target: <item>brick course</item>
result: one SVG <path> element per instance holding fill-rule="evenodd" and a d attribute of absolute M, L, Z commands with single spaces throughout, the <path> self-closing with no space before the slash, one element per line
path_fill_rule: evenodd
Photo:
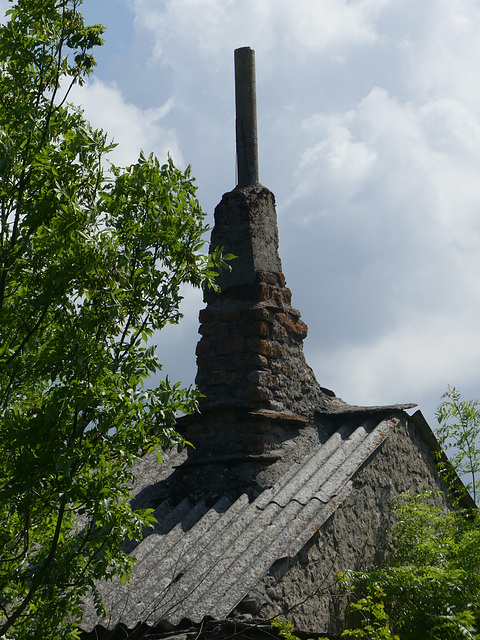
<path fill-rule="evenodd" d="M 306 324 L 300 319 L 300 312 L 291 306 L 292 294 L 286 283 L 278 253 L 278 237 L 274 195 L 262 185 L 243 188 L 238 188 L 224 195 L 215 212 L 215 223 L 211 240 L 211 250 L 221 245 L 225 252 L 237 256 L 231 263 L 231 270 L 220 274 L 217 283 L 221 291 L 205 293 L 206 307 L 199 314 L 201 338 L 196 349 L 198 370 L 196 382 L 204 397 L 200 401 L 201 410 L 228 405 L 312 415 L 314 411 L 325 409 L 329 401 L 306 362 L 303 353 L 303 343 L 308 331 Z"/>

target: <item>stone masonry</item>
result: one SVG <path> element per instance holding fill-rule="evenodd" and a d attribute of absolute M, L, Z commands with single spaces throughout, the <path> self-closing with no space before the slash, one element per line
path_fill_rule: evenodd
<path fill-rule="evenodd" d="M 286 287 L 278 251 L 278 237 L 274 195 L 261 184 L 237 189 L 224 195 L 215 212 L 215 226 L 212 233 L 211 248 L 222 246 L 225 252 L 237 256 L 231 263 L 231 270 L 221 275 L 218 280 L 220 292 L 206 292 L 207 307 L 200 312 L 200 333 L 202 337 L 197 346 L 197 358 L 198 372 L 196 382 L 204 397 L 201 402 L 201 410 L 225 407 L 239 407 L 287 412 L 309 416 L 314 410 L 327 412 L 332 402 L 338 402 L 333 393 L 321 388 L 303 355 L 303 341 L 307 335 L 307 326 L 300 318 L 300 312 L 291 306 L 291 291 Z"/>

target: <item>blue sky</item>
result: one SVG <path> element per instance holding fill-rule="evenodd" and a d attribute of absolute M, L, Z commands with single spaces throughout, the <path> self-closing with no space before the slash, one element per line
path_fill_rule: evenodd
<path fill-rule="evenodd" d="M 98 67 L 92 79 L 72 96 L 93 123 L 106 129 L 119 144 L 114 159 L 120 165 L 135 161 L 140 149 L 163 157 L 169 151 L 178 165 L 191 164 L 202 206 L 211 214 L 223 193 L 235 187 L 233 49 L 247 45 L 256 50 L 260 180 L 276 195 L 283 269 L 293 294 L 293 302 L 310 328 L 304 352 L 320 383 L 354 405 L 417 402 L 432 425 L 434 411 L 448 383 L 456 386 L 468 397 L 480 397 L 480 7 L 476 0 L 166 0 L 84 0 L 83 12 L 88 22 L 106 25 L 106 45 L 97 53 Z M 193 383 L 199 310 L 203 305 L 200 293 L 185 290 L 184 322 L 158 339 L 165 375 Z"/>

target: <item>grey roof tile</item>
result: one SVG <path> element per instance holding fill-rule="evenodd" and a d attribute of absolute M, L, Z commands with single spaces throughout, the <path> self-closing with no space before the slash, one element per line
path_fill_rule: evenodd
<path fill-rule="evenodd" d="M 110 613 L 109 620 L 97 620 L 92 608 L 87 605 L 83 628 L 90 630 L 97 624 L 113 627 L 120 622 L 132 628 L 140 620 L 153 625 L 162 620 L 175 625 L 185 618 L 197 623 L 208 616 L 220 619 L 226 617 L 279 558 L 295 555 L 351 493 L 351 478 L 385 439 L 398 421 L 392 419 L 382 421 L 373 428 L 366 424 L 354 429 L 345 425 L 341 427 L 300 462 L 295 462 L 273 487 L 267 489 L 251 502 L 245 494 L 232 503 L 225 496 L 209 509 L 202 500 L 191 508 L 186 500 L 169 512 L 165 503 L 156 509 L 164 524 L 142 541 L 132 552 L 137 559 L 130 583 L 126 585 L 108 583 L 102 587 Z"/>

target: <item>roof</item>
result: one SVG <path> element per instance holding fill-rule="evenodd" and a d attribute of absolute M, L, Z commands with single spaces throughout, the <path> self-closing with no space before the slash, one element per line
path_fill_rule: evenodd
<path fill-rule="evenodd" d="M 234 638 L 238 640 L 273 640 L 283 638 L 282 631 L 269 621 L 253 619 L 245 622 L 235 619 L 236 620 L 206 621 L 199 625 L 192 624 L 169 630 L 155 629 L 150 629 L 146 626 L 139 627 L 132 632 L 121 629 L 120 634 L 123 639 L 127 632 L 129 640 L 213 640 Z M 341 640 L 341 635 L 330 633 L 306 631 L 300 629 L 292 628 L 294 635 L 301 640 Z M 120 635 L 115 634 L 116 638 Z M 109 633 L 110 640 L 112 639 Z"/>
<path fill-rule="evenodd" d="M 192 505 L 187 497 L 173 507 L 166 500 L 157 507 L 155 515 L 160 525 L 130 552 L 136 559 L 130 583 L 122 585 L 117 581 L 99 585 L 109 612 L 108 619 L 98 619 L 92 603 L 87 603 L 82 628 L 90 632 L 96 625 L 111 629 L 120 624 L 132 629 L 139 622 L 146 622 L 150 628 L 159 624 L 175 626 L 185 619 L 197 624 L 206 618 L 225 619 L 247 595 L 254 585 L 265 576 L 276 560 L 296 554 L 345 500 L 352 490 L 352 478 L 382 444 L 400 420 L 396 417 L 378 418 L 372 423 L 372 415 L 367 415 L 359 422 L 345 419 L 340 427 L 302 459 L 294 461 L 285 473 L 270 487 L 265 489 L 254 500 L 243 493 L 235 501 L 223 494 L 213 505 L 201 498 Z M 144 479 L 141 489 L 145 490 L 145 479 L 140 468 L 139 477 Z M 152 464 L 145 458 L 145 465 Z"/>

